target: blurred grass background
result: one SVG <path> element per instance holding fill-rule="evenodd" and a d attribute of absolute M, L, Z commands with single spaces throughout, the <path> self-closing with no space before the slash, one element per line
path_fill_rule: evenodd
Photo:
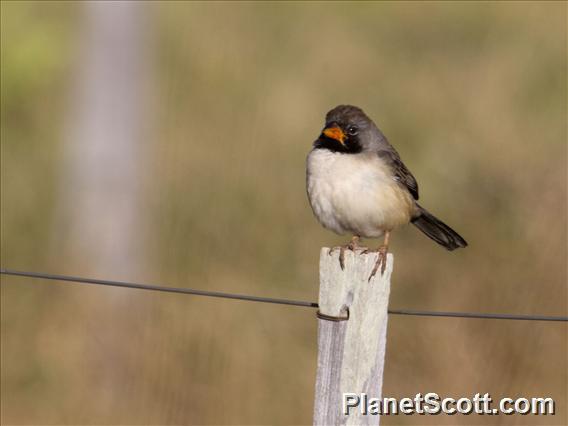
<path fill-rule="evenodd" d="M 305 194 L 304 158 L 322 127 L 325 112 L 341 102 L 358 105 L 375 119 L 419 181 L 423 205 L 457 229 L 470 242 L 468 249 L 449 254 L 409 226 L 393 236 L 395 263 L 391 300 L 392 308 L 567 315 L 567 167 L 566 2 L 480 3 L 294 3 L 141 3 L 151 68 L 151 88 L 143 105 L 152 128 L 139 140 L 148 156 L 145 164 L 138 221 L 143 248 L 134 274 L 122 275 L 94 268 L 87 251 L 75 240 L 64 218 L 74 202 L 65 195 L 66 139 L 81 61 L 90 53 L 82 49 L 87 14 L 85 2 L 1 2 L 1 263 L 3 267 L 316 301 L 319 248 L 346 240 L 322 229 L 313 218 Z M 310 424 L 316 363 L 316 322 L 313 310 L 130 291 L 117 304 L 108 299 L 115 289 L 55 284 L 1 276 L 1 419 L 3 424 Z M 384 396 L 403 397 L 431 391 L 457 397 L 489 392 L 492 397 L 554 397 L 558 414 L 546 417 L 399 416 L 382 419 L 385 424 L 567 424 L 568 342 L 566 324 L 399 317 L 390 320 Z M 109 236 L 102 234 L 91 245 L 103 244 Z"/>

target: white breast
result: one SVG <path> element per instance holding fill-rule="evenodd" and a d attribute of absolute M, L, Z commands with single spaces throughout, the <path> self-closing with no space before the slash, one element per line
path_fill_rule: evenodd
<path fill-rule="evenodd" d="M 369 238 L 379 237 L 386 231 L 409 222 L 414 208 L 414 201 L 409 193 L 402 188 L 392 177 L 392 173 L 376 154 L 350 154 L 336 153 L 323 149 L 313 149 L 307 157 L 307 191 L 311 206 L 316 217 L 323 226 L 339 234 L 350 233 Z"/>

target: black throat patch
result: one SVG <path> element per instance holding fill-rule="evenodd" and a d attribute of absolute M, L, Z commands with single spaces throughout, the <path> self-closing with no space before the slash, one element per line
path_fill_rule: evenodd
<path fill-rule="evenodd" d="M 319 138 L 315 141 L 313 145 L 315 149 L 326 149 L 333 152 L 345 153 L 352 154 L 356 154 L 362 152 L 362 147 L 357 138 L 358 137 L 351 137 L 347 138 L 343 144 L 337 140 L 326 136 L 321 134 Z"/>

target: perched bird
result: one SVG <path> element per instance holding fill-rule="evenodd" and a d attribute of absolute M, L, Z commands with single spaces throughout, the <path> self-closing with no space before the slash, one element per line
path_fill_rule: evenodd
<path fill-rule="evenodd" d="M 411 222 L 430 238 L 449 250 L 467 246 L 466 241 L 457 233 L 418 204 L 418 185 L 414 177 L 401 160 L 398 153 L 375 124 L 360 108 L 349 105 L 339 105 L 327 113 L 324 127 L 307 158 L 307 193 L 314 215 L 324 227 L 340 234 L 352 233 L 351 243 L 335 248 L 340 250 L 340 266 L 344 268 L 344 250 L 365 249 L 361 252 L 378 251 L 378 259 L 370 275 L 369 281 L 381 266 L 381 274 L 385 271 L 390 233 L 396 228 Z M 369 250 L 359 245 L 360 238 L 376 238 L 384 236 L 384 243 L 376 250 Z"/>

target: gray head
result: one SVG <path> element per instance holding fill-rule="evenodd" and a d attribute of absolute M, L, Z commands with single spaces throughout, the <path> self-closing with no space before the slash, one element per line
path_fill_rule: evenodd
<path fill-rule="evenodd" d="M 358 107 L 350 105 L 339 105 L 326 114 L 325 126 L 320 136 L 314 144 L 314 148 L 319 148 L 328 149 L 335 152 L 354 153 L 359 153 L 365 151 L 377 151 L 384 137 L 372 120 Z"/>

